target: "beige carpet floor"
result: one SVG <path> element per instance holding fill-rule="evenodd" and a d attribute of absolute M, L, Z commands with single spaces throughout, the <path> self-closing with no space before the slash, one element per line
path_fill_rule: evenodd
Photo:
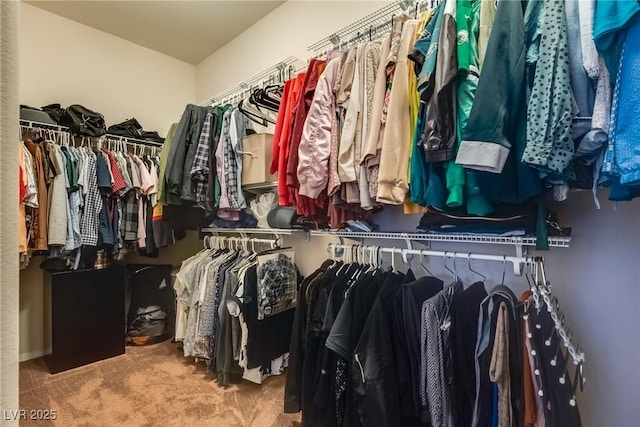
<path fill-rule="evenodd" d="M 204 363 L 195 364 L 192 360 L 183 357 L 176 343 L 167 342 L 145 347 L 128 347 L 124 355 L 54 375 L 50 374 L 43 358 L 20 363 L 20 408 L 27 411 L 34 410 L 56 410 L 56 421 L 21 421 L 20 426 L 61 426 L 66 427 L 85 426 L 90 427 L 105 426 L 193 427 L 204 426 L 291 427 L 300 425 L 300 415 L 283 414 L 283 403 L 285 376 L 270 377 L 261 385 L 244 382 L 224 388 L 218 386 L 213 375 L 206 373 Z"/>

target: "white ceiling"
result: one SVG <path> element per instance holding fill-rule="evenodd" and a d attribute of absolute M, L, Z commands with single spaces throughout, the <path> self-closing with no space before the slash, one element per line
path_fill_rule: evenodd
<path fill-rule="evenodd" d="M 94 1 L 22 0 L 27 3 L 94 28 L 192 64 L 197 64 L 230 41 L 279 6 L 285 2 L 268 0 L 246 1 L 188 0 L 180 1 Z"/>

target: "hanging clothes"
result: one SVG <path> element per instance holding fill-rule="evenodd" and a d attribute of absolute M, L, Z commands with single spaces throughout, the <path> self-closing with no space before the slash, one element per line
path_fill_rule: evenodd
<path fill-rule="evenodd" d="M 33 159 L 36 174 L 38 197 L 38 206 L 41 207 L 36 212 L 34 220 L 34 228 L 32 238 L 33 241 L 32 246 L 35 250 L 48 250 L 47 238 L 48 216 L 48 190 L 46 182 L 45 163 L 42 151 L 39 145 L 34 143 L 30 140 L 26 140 L 25 145 Z"/>
<path fill-rule="evenodd" d="M 359 264 L 328 260 L 300 284 L 290 348 L 289 371 L 285 388 L 285 412 L 302 412 L 302 425 L 407 426 L 533 425 L 580 426 L 581 422 L 558 334 L 539 294 L 528 291 L 519 299 L 506 285 L 498 285 L 488 293 L 481 281 L 466 287 L 458 278 L 449 287 L 436 277 L 416 278 L 411 270 L 404 274 Z M 540 364 L 550 369 L 546 374 Z"/>
<path fill-rule="evenodd" d="M 401 26 L 402 30 L 398 38 L 392 39 L 390 55 L 386 63 L 394 63 L 393 79 L 391 83 L 391 89 L 388 93 L 387 109 L 383 108 L 383 115 L 386 115 L 384 136 L 382 148 L 378 181 L 378 192 L 376 198 L 378 202 L 393 204 L 402 204 L 408 191 L 407 177 L 408 177 L 410 137 L 409 110 L 409 91 L 408 79 L 409 73 L 407 59 L 418 20 L 409 20 L 407 15 L 400 15 L 394 25 Z M 393 59 L 397 56 L 397 60 Z"/>
<path fill-rule="evenodd" d="M 180 199 L 188 203 L 194 203 L 196 200 L 196 182 L 191 179 L 191 172 L 196 154 L 197 147 L 203 124 L 209 110 L 207 108 L 189 104 L 186 108 L 179 123 L 173 140 L 171 144 L 171 149 L 168 156 L 172 160 L 165 173 L 167 186 L 167 190 L 172 194 L 180 197 Z"/>
<path fill-rule="evenodd" d="M 21 184 L 20 222 L 21 238 L 18 249 L 22 258 L 21 266 L 25 268 L 32 253 L 40 252 L 52 257 L 65 258 L 70 268 L 93 268 L 96 251 L 103 248 L 110 258 L 122 259 L 127 251 L 139 247 L 148 249 L 141 253 L 147 256 L 157 256 L 157 249 L 152 231 L 152 212 L 159 202 L 156 188 L 159 181 L 159 159 L 147 155 L 140 157 L 125 152 L 121 149 L 114 150 L 102 148 L 98 143 L 94 149 L 84 145 L 77 147 L 67 143 L 69 137 L 63 134 L 59 137 L 64 143 L 49 141 L 41 137 L 36 137 L 41 130 L 35 128 L 25 130 L 32 136 L 26 138 L 20 151 L 22 155 L 20 166 Z"/>
<path fill-rule="evenodd" d="M 299 195 L 314 199 L 326 188 L 328 180 L 328 164 L 331 148 L 332 121 L 335 115 L 335 97 L 333 90 L 343 58 L 337 57 L 328 62 L 324 73 L 320 76 L 303 130 L 299 150 L 299 158 L 297 170 L 297 178 L 300 186 Z"/>
<path fill-rule="evenodd" d="M 612 182 L 616 185 L 618 194 L 617 199 L 621 200 L 630 199 L 640 191 L 640 156 L 638 152 L 638 142 L 635 136 L 638 132 L 638 127 L 633 118 L 637 108 L 634 104 L 628 107 L 623 107 L 640 93 L 640 87 L 634 80 L 631 70 L 640 63 L 640 43 L 638 43 L 638 35 L 640 35 L 640 21 L 638 21 L 627 30 L 626 41 L 621 52 L 619 68 L 614 92 L 608 148 L 606 152 L 602 171 L 610 176 Z"/>
<path fill-rule="evenodd" d="M 286 310 L 259 317 L 259 304 L 263 293 L 258 290 L 263 286 L 271 287 L 268 277 L 258 275 L 258 254 L 247 251 L 207 249 L 182 262 L 174 283 L 177 304 L 176 319 L 176 340 L 183 342 L 184 357 L 194 357 L 198 360 L 206 360 L 209 371 L 218 375 L 218 383 L 224 386 L 244 379 L 260 384 L 269 376 L 282 374 L 288 363 L 288 349 L 295 312 L 289 302 Z M 294 265 L 293 276 L 293 286 L 297 289 L 300 278 Z"/>
<path fill-rule="evenodd" d="M 384 138 L 384 122 L 382 119 L 382 113 L 387 87 L 387 66 L 386 62 L 391 46 L 391 34 L 387 33 L 382 38 L 380 45 L 380 58 L 375 76 L 373 91 L 373 98 L 370 104 L 370 116 L 367 121 L 368 127 L 365 137 L 361 155 L 361 164 L 366 173 L 366 178 L 369 185 L 368 190 L 370 198 L 374 200 L 377 195 L 379 167 L 382 145 Z M 374 46 L 372 55 L 376 60 L 376 50 Z"/>

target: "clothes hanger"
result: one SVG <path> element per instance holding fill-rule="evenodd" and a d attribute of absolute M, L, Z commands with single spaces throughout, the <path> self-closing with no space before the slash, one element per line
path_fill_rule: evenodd
<path fill-rule="evenodd" d="M 404 265 L 405 265 L 409 268 L 407 269 L 411 269 L 411 261 L 407 256 L 407 250 L 403 249 L 401 253 L 401 259 Z"/>
<path fill-rule="evenodd" d="M 283 88 L 283 84 L 271 84 L 265 88 L 259 87 L 252 91 L 249 98 L 249 103 L 253 104 L 257 109 L 258 111 L 262 112 L 260 106 L 274 113 L 277 113 L 280 107 Z"/>
<path fill-rule="evenodd" d="M 529 289 L 533 288 L 532 280 L 530 276 L 531 274 L 532 261 L 529 257 L 525 262 L 524 273 L 525 278 L 527 282 Z"/>
<path fill-rule="evenodd" d="M 244 100 L 241 100 L 238 104 L 238 110 L 253 122 L 265 127 L 270 123 L 275 124 L 273 120 L 267 118 L 261 114 L 255 112 L 248 108 L 247 109 L 247 105 L 251 105 L 250 103 L 244 104 Z"/>
<path fill-rule="evenodd" d="M 486 282 L 486 276 L 484 275 L 478 271 L 474 270 L 471 265 L 471 258 L 470 254 L 467 254 L 467 266 L 470 272 L 471 272 L 481 277 L 482 277 L 482 283 Z"/>
<path fill-rule="evenodd" d="M 458 273 L 456 259 L 456 254 L 454 251 L 453 258 L 453 264 L 456 278 L 455 282 L 459 282 L 464 285 L 465 285 L 464 281 L 463 281 L 461 276 Z"/>
<path fill-rule="evenodd" d="M 540 288 L 539 265 L 540 261 L 537 257 L 534 259 L 533 272 L 533 285 L 532 287 L 534 302 L 535 309 L 539 312 L 541 308 L 541 297 Z"/>
<path fill-rule="evenodd" d="M 423 261 L 423 256 L 427 257 L 421 251 L 420 253 L 419 264 L 430 277 L 435 277 L 430 271 L 426 265 Z"/>
<path fill-rule="evenodd" d="M 393 273 L 398 272 L 395 265 L 395 252 L 392 252 L 391 255 L 391 267 Z"/>
<path fill-rule="evenodd" d="M 282 98 L 284 87 L 284 79 L 280 78 L 279 77 L 278 81 L 273 81 L 263 88 L 263 93 L 266 98 L 272 102 L 279 104 L 282 100 Z"/>
<path fill-rule="evenodd" d="M 348 267 L 350 264 L 347 258 L 347 250 L 350 245 L 346 245 L 343 248 L 341 257 L 345 259 L 343 263 L 336 272 L 336 277 L 343 273 L 343 269 L 347 269 L 348 271 Z"/>
<path fill-rule="evenodd" d="M 336 252 L 335 254 L 336 249 L 334 245 L 330 243 L 327 247 L 328 257 L 328 261 L 329 259 L 332 263 L 326 267 L 330 268 L 336 265 Z"/>
<path fill-rule="evenodd" d="M 362 263 L 360 257 L 360 251 L 361 245 L 354 245 L 352 254 L 353 257 L 356 262 L 356 266 L 357 266 L 351 277 L 352 280 L 357 280 L 360 276 L 365 270 L 365 266 Z"/>
<path fill-rule="evenodd" d="M 377 261 L 375 257 L 377 253 L 377 247 L 368 246 L 369 254 L 369 268 L 366 272 L 373 272 L 377 270 Z"/>
<path fill-rule="evenodd" d="M 273 112 L 277 112 L 280 106 L 280 99 L 270 97 L 269 92 L 261 88 L 256 88 L 250 95 L 249 102 L 255 105 L 259 109 L 260 105 L 261 106 Z"/>
<path fill-rule="evenodd" d="M 504 285 L 505 281 L 506 271 L 506 256 L 503 256 L 503 269 L 501 285 Z"/>
<path fill-rule="evenodd" d="M 457 281 L 457 273 L 452 270 L 451 270 L 447 264 L 447 260 L 448 252 L 445 251 L 443 255 L 445 269 L 449 271 L 454 277 L 454 281 Z"/>
<path fill-rule="evenodd" d="M 252 102 L 247 102 L 245 105 L 245 101 L 243 98 L 238 105 L 238 110 L 247 117 L 253 122 L 266 127 L 269 123 L 276 124 L 276 121 L 269 117 L 264 114 L 260 109 L 254 110 Z"/>

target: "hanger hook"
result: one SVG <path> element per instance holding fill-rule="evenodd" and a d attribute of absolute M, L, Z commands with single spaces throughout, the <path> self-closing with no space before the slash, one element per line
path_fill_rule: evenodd
<path fill-rule="evenodd" d="M 391 252 L 391 257 L 392 271 L 395 272 L 397 271 L 395 265 L 395 251 Z"/>
<path fill-rule="evenodd" d="M 444 262 L 444 266 L 446 270 L 448 270 L 457 280 L 457 275 L 454 271 L 450 269 L 447 263 L 447 258 L 449 253 L 445 251 L 443 256 Z"/>
<path fill-rule="evenodd" d="M 503 268 L 502 279 L 501 283 L 503 286 L 505 282 L 506 268 L 506 256 L 503 255 Z"/>
<path fill-rule="evenodd" d="M 456 256 L 456 252 L 454 252 L 453 255 L 453 264 L 455 276 L 455 280 L 457 281 L 461 278 L 460 277 L 457 270 Z"/>
<path fill-rule="evenodd" d="M 471 265 L 471 254 L 467 253 L 467 264 L 469 271 L 481 277 L 482 277 L 482 282 L 484 283 L 486 280 L 486 276 L 481 273 L 480 272 L 473 269 Z"/>
<path fill-rule="evenodd" d="M 422 260 L 423 256 L 427 257 L 426 256 L 421 250 L 420 252 L 420 257 L 419 261 L 421 266 L 429 275 L 433 277 L 434 276 L 430 271 L 426 265 Z"/>

